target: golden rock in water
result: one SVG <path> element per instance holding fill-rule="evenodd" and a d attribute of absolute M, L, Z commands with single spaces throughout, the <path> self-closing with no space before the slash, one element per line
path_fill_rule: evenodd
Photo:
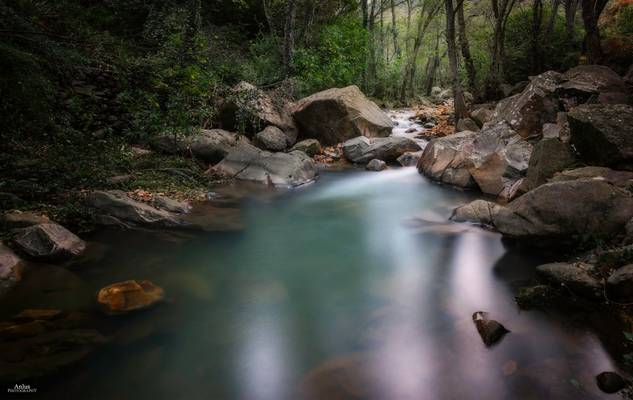
<path fill-rule="evenodd" d="M 103 288 L 98 293 L 97 300 L 107 314 L 120 314 L 147 308 L 155 304 L 163 299 L 164 293 L 163 289 L 149 281 L 143 280 L 144 281 L 129 280 L 110 285 Z"/>

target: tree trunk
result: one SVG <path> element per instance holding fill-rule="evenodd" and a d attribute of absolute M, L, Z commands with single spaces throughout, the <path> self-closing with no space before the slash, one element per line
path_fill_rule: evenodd
<path fill-rule="evenodd" d="M 461 86 L 458 75 L 458 71 L 457 54 L 455 36 L 455 11 L 453 8 L 453 0 L 445 0 L 446 24 L 446 35 L 447 49 L 449 62 L 451 86 L 453 91 L 455 115 L 455 121 L 456 125 L 459 120 L 468 116 L 468 114 Z"/>
<path fill-rule="evenodd" d="M 567 41 L 572 44 L 575 40 L 575 20 L 577 9 L 578 4 L 578 0 L 564 0 L 565 17 L 566 25 L 566 29 Z"/>
<path fill-rule="evenodd" d="M 296 0 L 287 0 L 286 7 L 286 17 L 284 27 L 284 42 L 283 57 L 284 77 L 287 78 L 292 74 L 293 70 L 294 44 L 296 12 Z"/>
<path fill-rule="evenodd" d="M 491 64 L 485 87 L 485 96 L 490 99 L 498 98 L 501 94 L 500 87 L 502 73 L 505 69 L 505 48 L 504 44 L 505 40 L 505 29 L 508 17 L 515 3 L 515 0 L 501 0 L 500 4 L 497 0 L 491 0 L 494 20 L 494 27 L 493 40 L 491 50 Z"/>
<path fill-rule="evenodd" d="M 533 0 L 532 15 L 531 49 L 530 53 L 531 65 L 531 72 L 535 75 L 541 72 L 542 58 L 540 49 L 541 47 L 541 27 L 543 8 L 542 0 Z"/>
<path fill-rule="evenodd" d="M 552 6 L 550 16 L 547 25 L 543 38 L 543 43 L 547 44 L 554 30 L 556 19 L 558 15 L 558 9 L 560 4 L 560 0 L 552 0 Z"/>
<path fill-rule="evenodd" d="M 391 15 L 392 31 L 393 44 L 394 48 L 394 53 L 396 57 L 400 57 L 400 49 L 398 43 L 398 36 L 396 20 L 396 16 L 395 9 L 394 0 L 390 0 Z"/>
<path fill-rule="evenodd" d="M 598 25 L 598 21 L 602 12 L 608 1 L 609 0 L 582 0 L 582 16 L 585 29 L 585 36 L 583 42 L 583 53 L 589 63 L 598 63 L 602 61 L 604 57 L 602 50 L 600 39 L 600 34 Z"/>
<path fill-rule="evenodd" d="M 470 51 L 470 49 L 466 31 L 466 26 L 464 12 L 464 1 L 459 1 L 457 12 L 458 22 L 458 38 L 461 50 L 462 56 L 464 60 L 468 81 L 468 88 L 473 95 L 477 97 L 476 80 L 476 71 Z"/>

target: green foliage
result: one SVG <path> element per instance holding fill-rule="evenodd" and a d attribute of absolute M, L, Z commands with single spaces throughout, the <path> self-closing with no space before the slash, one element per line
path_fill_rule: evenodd
<path fill-rule="evenodd" d="M 509 82 L 517 82 L 526 79 L 533 72 L 539 73 L 548 70 L 556 70 L 563 71 L 577 65 L 580 47 L 580 40 L 583 36 L 578 27 L 576 27 L 575 41 L 570 42 L 566 34 L 564 17 L 556 15 L 553 31 L 550 36 L 544 41 L 544 33 L 551 14 L 551 7 L 545 6 L 543 12 L 541 35 L 539 39 L 540 53 L 540 71 L 531 71 L 531 43 L 530 36 L 532 29 L 533 16 L 531 9 L 521 9 L 511 15 L 508 20 L 505 42 L 507 60 L 505 66 L 505 79 Z"/>
<path fill-rule="evenodd" d="M 627 4 L 621 9 L 617 16 L 616 23 L 616 27 L 618 31 L 621 35 L 628 36 L 633 36 L 633 4 Z"/>
<path fill-rule="evenodd" d="M 335 23 L 324 26 L 318 35 L 315 45 L 310 48 L 299 49 L 296 53 L 294 61 L 300 85 L 300 90 L 304 93 L 310 93 L 332 87 L 339 87 L 361 83 L 367 55 L 367 32 L 356 19 L 342 18 Z"/>
<path fill-rule="evenodd" d="M 280 38 L 270 35 L 266 35 L 260 34 L 256 39 L 252 41 L 248 49 L 248 54 L 239 65 L 240 79 L 258 85 L 265 85 L 277 82 L 283 78 L 282 73 L 283 69 L 281 60 L 282 56 L 281 52 L 282 44 Z"/>

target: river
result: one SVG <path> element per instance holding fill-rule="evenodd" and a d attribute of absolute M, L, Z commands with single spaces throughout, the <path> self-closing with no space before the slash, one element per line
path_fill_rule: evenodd
<path fill-rule="evenodd" d="M 547 257 L 505 247 L 499 235 L 476 227 L 448 222 L 452 208 L 473 199 L 475 195 L 432 183 L 410 168 L 393 168 L 382 172 L 352 171 L 322 172 L 317 182 L 289 191 L 265 192 L 243 198 L 239 203 L 243 228 L 232 232 L 179 235 L 153 232 L 101 230 L 88 239 L 104 245 L 101 257 L 72 271 L 72 285 L 61 291 L 49 291 L 50 278 L 28 278 L 29 297 L 20 298 L 21 305 L 94 309 L 94 293 L 106 284 L 127 279 L 149 279 L 165 289 L 167 301 L 152 310 L 115 319 L 119 329 L 107 351 L 100 351 L 82 365 L 45 384 L 39 391 L 46 398 L 101 399 L 242 399 L 246 400 L 337 399 L 425 400 L 446 399 L 592 399 L 609 397 L 598 390 L 593 376 L 615 366 L 595 334 L 579 319 L 564 314 L 520 311 L 513 298 L 518 287 L 534 278 L 533 268 Z M 483 345 L 470 316 L 482 309 L 511 330 L 500 343 L 490 349 Z"/>

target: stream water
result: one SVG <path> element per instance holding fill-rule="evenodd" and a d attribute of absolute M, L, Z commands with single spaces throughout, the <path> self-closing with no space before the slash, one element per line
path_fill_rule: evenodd
<path fill-rule="evenodd" d="M 149 311 L 117 319 L 120 328 L 106 351 L 97 352 L 90 360 L 39 389 L 42 397 L 80 399 L 242 399 L 246 400 L 335 399 L 590 399 L 610 397 L 597 390 L 593 376 L 614 366 L 596 335 L 580 319 L 567 315 L 520 311 L 512 298 L 518 286 L 533 279 L 533 268 L 545 258 L 504 248 L 500 236 L 482 229 L 448 222 L 451 210 L 474 196 L 426 181 L 414 168 L 394 168 L 380 173 L 361 171 L 323 172 L 317 182 L 291 191 L 249 197 L 240 202 L 242 230 L 191 235 L 101 230 L 88 239 L 105 245 L 101 258 L 64 273 L 54 268 L 26 278 L 29 295 L 19 299 L 20 305 L 94 309 L 94 293 L 106 284 L 127 279 L 149 279 L 165 289 L 168 301 Z M 470 317 L 481 309 L 512 331 L 497 345 L 488 349 L 482 342 Z M 50 290 L 52 271 L 58 271 L 67 283 L 62 290 Z"/>

